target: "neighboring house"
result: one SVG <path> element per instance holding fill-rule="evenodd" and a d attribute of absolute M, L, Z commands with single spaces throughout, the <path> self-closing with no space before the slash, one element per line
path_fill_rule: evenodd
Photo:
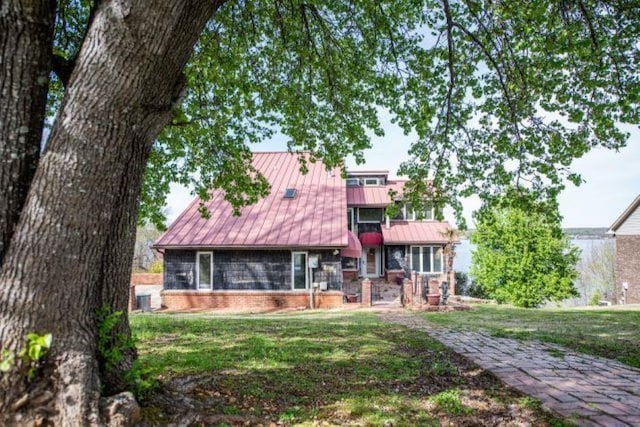
<path fill-rule="evenodd" d="M 615 295 L 615 303 L 630 304 L 636 304 L 640 303 L 640 194 L 627 208 L 613 224 L 608 232 L 614 235 L 616 248 Z"/>
<path fill-rule="evenodd" d="M 153 246 L 164 252 L 164 275 L 163 304 L 172 309 L 205 308 L 289 308 L 307 306 L 313 289 L 313 306 L 330 307 L 342 304 L 344 295 L 342 291 L 343 277 L 350 280 L 359 276 L 376 277 L 400 275 L 405 267 L 445 280 L 446 265 L 442 248 L 448 243 L 441 233 L 451 226 L 447 223 L 434 220 L 432 211 L 427 213 L 427 220 L 415 221 L 412 213 L 403 207 L 401 217 L 386 221 L 384 208 L 391 203 L 388 192 L 391 187 L 401 192 L 403 182 L 387 180 L 387 172 L 352 172 L 346 180 L 342 178 L 338 167 L 328 172 L 322 162 L 308 163 L 308 173 L 304 176 L 299 170 L 298 155 L 286 152 L 254 153 L 253 164 L 271 184 L 271 193 L 254 205 L 243 208 L 240 216 L 233 216 L 231 207 L 224 199 L 224 192 L 217 190 L 206 204 L 211 213 L 210 218 L 203 218 L 198 210 L 200 199 L 194 200 Z"/>

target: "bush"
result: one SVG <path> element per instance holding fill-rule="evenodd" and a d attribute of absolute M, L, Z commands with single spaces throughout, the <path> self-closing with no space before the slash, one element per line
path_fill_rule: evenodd
<path fill-rule="evenodd" d="M 466 295 L 470 297 L 481 299 L 491 299 L 491 296 L 485 291 L 483 287 L 476 283 L 472 282 L 468 285 Z"/>
<path fill-rule="evenodd" d="M 600 290 L 595 290 L 595 291 L 591 296 L 588 304 L 592 306 L 598 306 L 600 301 L 602 300 L 602 296 L 600 292 Z"/>
<path fill-rule="evenodd" d="M 163 261 L 161 260 L 155 260 L 149 265 L 148 269 L 148 273 L 162 273 L 163 271 Z"/>
<path fill-rule="evenodd" d="M 467 295 L 467 290 L 469 279 L 467 274 L 463 272 L 456 271 L 454 274 L 455 280 L 455 295 Z"/>
<path fill-rule="evenodd" d="M 455 274 L 455 291 L 456 295 L 467 296 L 480 299 L 489 299 L 490 297 L 484 290 L 482 287 L 470 280 L 469 275 L 466 273 L 457 271 L 453 274 Z"/>
<path fill-rule="evenodd" d="M 575 267 L 579 258 L 579 249 L 571 245 L 568 238 L 561 229 L 559 217 L 531 209 L 526 210 L 515 207 L 486 210 L 480 215 L 476 230 L 471 237 L 471 241 L 477 245 L 472 255 L 471 277 L 478 283 L 486 294 L 500 303 L 508 303 L 521 307 L 536 307 L 547 301 L 560 301 L 578 295 L 573 282 L 577 276 Z"/>

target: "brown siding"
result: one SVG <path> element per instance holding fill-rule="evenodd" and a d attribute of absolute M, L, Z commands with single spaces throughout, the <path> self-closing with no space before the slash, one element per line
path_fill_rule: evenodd
<path fill-rule="evenodd" d="M 616 287 L 615 291 L 616 299 L 615 303 L 620 303 L 623 295 L 622 288 L 622 282 L 628 282 L 628 288 L 626 298 L 626 304 L 635 304 L 640 303 L 640 235 L 633 236 L 629 235 L 616 235 Z"/>
<path fill-rule="evenodd" d="M 171 310 L 208 309 L 262 310 L 267 310 L 309 307 L 309 295 L 307 291 L 303 292 L 285 291 L 281 292 L 273 291 L 203 291 L 165 290 L 162 293 L 162 304 Z M 315 308 L 331 308 L 339 306 L 343 303 L 343 293 L 334 291 L 318 293 L 315 296 Z"/>

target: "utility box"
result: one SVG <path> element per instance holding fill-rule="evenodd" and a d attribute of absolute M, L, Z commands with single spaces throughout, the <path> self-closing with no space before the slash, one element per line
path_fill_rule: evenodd
<path fill-rule="evenodd" d="M 151 295 L 149 294 L 141 294 L 136 296 L 136 301 L 137 309 L 142 311 L 144 312 L 151 311 Z"/>
<path fill-rule="evenodd" d="M 319 266 L 319 258 L 317 255 L 313 255 L 309 257 L 309 268 L 318 268 Z"/>

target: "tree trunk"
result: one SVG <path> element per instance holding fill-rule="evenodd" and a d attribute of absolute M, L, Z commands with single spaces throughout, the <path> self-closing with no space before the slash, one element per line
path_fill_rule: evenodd
<path fill-rule="evenodd" d="M 131 337 L 128 315 L 129 298 L 133 251 L 135 243 L 139 196 L 141 189 L 145 164 L 147 160 L 148 150 L 141 153 L 134 153 L 135 158 L 128 159 L 127 164 L 131 166 L 125 170 L 117 197 L 118 202 L 118 209 L 112 218 L 107 239 L 101 267 L 102 279 L 101 300 L 100 307 L 108 307 L 110 312 L 122 312 L 120 320 L 116 328 L 112 331 L 109 346 L 122 346 L 122 337 L 127 338 Z M 100 367 L 103 389 L 106 394 L 112 394 L 120 392 L 127 388 L 127 384 L 124 374 L 133 367 L 133 363 L 137 355 L 135 348 L 127 346 L 122 348 L 123 358 L 114 366 L 109 366 L 103 358 L 99 357 Z"/>
<path fill-rule="evenodd" d="M 17 368 L 2 376 L 0 382 L 0 410 L 7 423 L 44 417 L 58 424 L 101 424 L 97 406 L 101 390 L 97 349 L 96 310 L 104 303 L 123 308 L 128 285 L 138 194 L 146 160 L 153 141 L 167 121 L 184 85 L 181 73 L 197 38 L 209 17 L 222 2 L 173 0 L 115 0 L 101 3 L 85 39 L 72 74 L 45 154 L 40 162 L 5 260 L 0 282 L 0 347 L 17 352 L 24 344 L 24 337 L 28 332 L 53 333 L 53 345 L 39 374 L 29 383 Z"/>
<path fill-rule="evenodd" d="M 54 3 L 49 1 L 30 2 L 28 6 L 17 0 L 3 1 L 0 7 L 0 100 L 0 172 L 0 266 L 17 222 L 38 162 L 45 114 L 46 99 L 48 87 L 54 16 Z"/>

